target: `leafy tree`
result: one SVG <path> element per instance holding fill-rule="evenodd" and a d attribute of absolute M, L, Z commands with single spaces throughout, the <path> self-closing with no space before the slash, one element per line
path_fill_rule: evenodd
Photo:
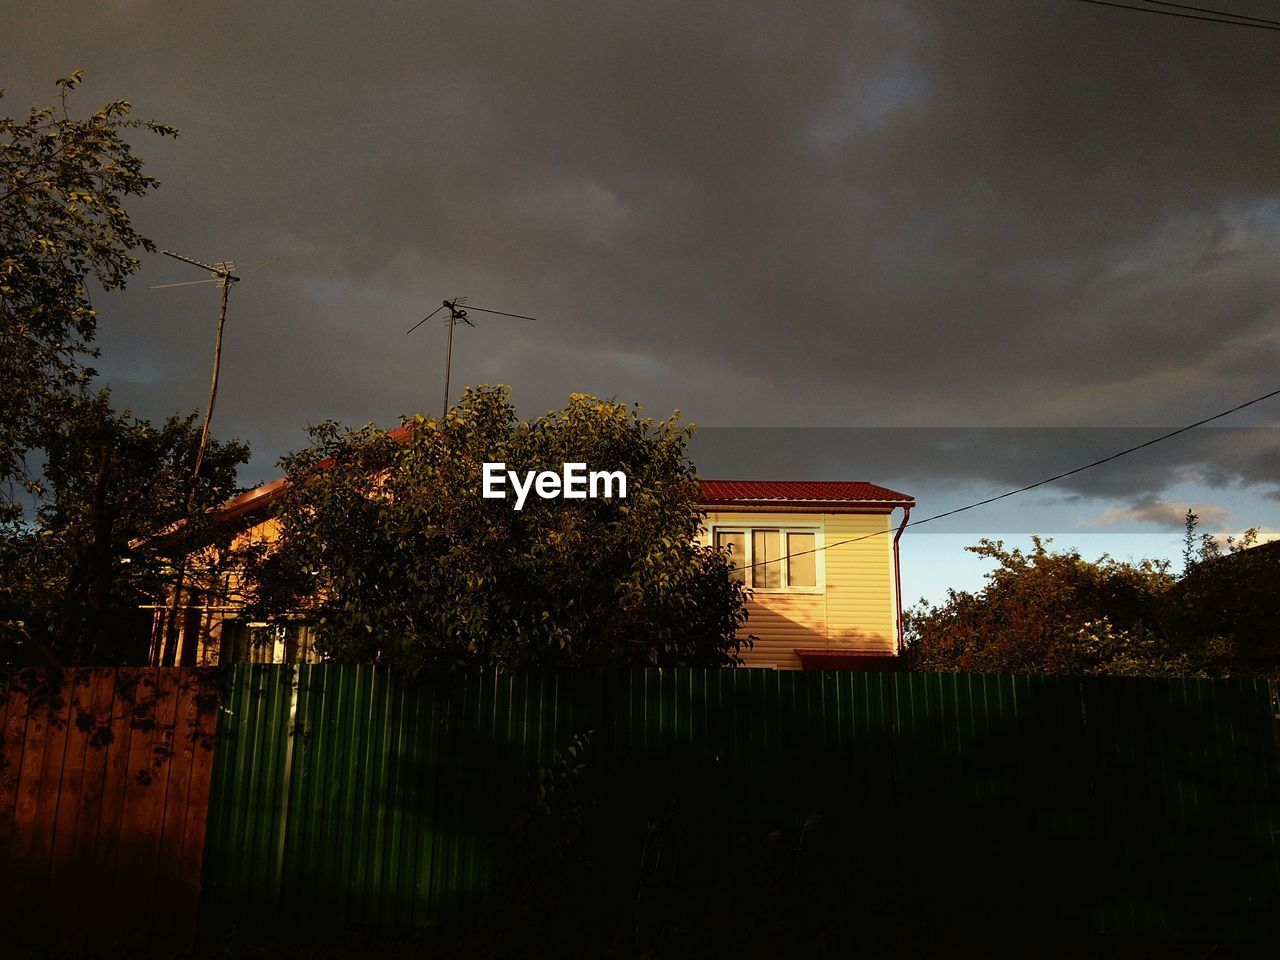
<path fill-rule="evenodd" d="M 332 422 L 313 429 L 314 447 L 282 462 L 292 481 L 278 508 L 279 540 L 248 556 L 249 578 L 256 596 L 251 615 L 270 619 L 302 614 L 316 623 L 318 648 L 338 660 L 392 663 L 412 669 L 447 669 L 470 665 L 511 667 L 558 663 L 712 665 L 735 663 L 741 642 L 736 632 L 746 618 L 744 589 L 731 577 L 727 557 L 694 541 L 701 522 L 696 475 L 686 453 L 690 428 L 646 419 L 624 405 L 575 393 L 565 408 L 530 420 L 518 420 L 505 388 L 471 388 L 443 420 L 414 416 L 399 436 L 370 427 L 344 433 Z M 518 470 L 560 470 L 565 462 L 585 462 L 594 470 L 623 470 L 629 480 L 626 499 L 544 500 L 533 497 L 517 512 L 511 502 L 481 497 L 482 463 L 501 461 Z"/>
<path fill-rule="evenodd" d="M 123 203 L 126 196 L 142 196 L 158 183 L 142 172 L 142 164 L 123 135 L 138 126 L 163 136 L 176 136 L 176 129 L 165 124 L 132 118 L 128 101 L 114 100 L 83 120 L 70 115 L 68 97 L 84 76 L 82 70 L 58 81 L 60 105 L 31 110 L 24 120 L 0 116 L 0 487 L 4 488 L 1 519 L 12 522 L 21 515 L 22 490 L 39 494 L 41 482 L 25 461 L 29 452 L 42 446 L 56 405 L 92 379 L 83 362 L 95 354 L 91 346 L 97 321 L 88 286 L 90 279 L 106 290 L 119 289 L 140 264 L 131 251 L 155 247 L 135 231 Z"/>
<path fill-rule="evenodd" d="M 1105 555 L 1092 563 L 1075 551 L 1052 552 L 1049 540 L 1036 537 L 1030 550 L 1006 549 L 1001 541 L 984 540 L 968 550 L 998 563 L 987 575 L 987 584 L 975 593 L 951 590 L 942 605 L 921 604 L 905 613 L 909 660 L 915 668 L 928 670 L 1139 675 L 1180 675 L 1222 672 L 1230 662 L 1231 650 L 1228 638 L 1173 631 L 1165 621 L 1175 579 L 1164 562 L 1124 563 Z"/>
<path fill-rule="evenodd" d="M 149 616 L 138 608 L 162 600 L 170 574 L 167 560 L 158 555 L 149 534 L 183 517 L 199 432 L 194 416 L 171 417 L 160 427 L 112 410 L 107 391 L 89 395 L 66 394 L 50 411 L 61 432 L 43 440 L 45 458 L 42 481 L 46 491 L 32 520 L 0 540 L 0 663 L 113 663 L 146 662 Z M 196 499 L 202 508 L 221 502 L 235 487 L 236 467 L 247 460 L 248 450 L 242 444 L 212 442 L 206 452 Z"/>
<path fill-rule="evenodd" d="M 0 492 L 0 663 L 104 663 L 137 661 L 146 657 L 147 622 L 138 605 L 159 599 L 168 570 L 145 537 L 184 514 L 198 436 L 191 417 L 171 417 L 161 427 L 111 410 L 108 391 L 94 389 L 93 344 L 97 321 L 88 285 L 118 290 L 140 264 L 133 251 L 155 247 L 135 231 L 123 203 L 129 196 L 142 196 L 157 185 L 124 137 L 139 126 L 164 137 L 177 135 L 172 126 L 132 118 L 129 102 L 115 100 L 83 120 L 70 115 L 69 97 L 84 75 L 79 72 L 58 81 L 60 106 L 32 109 L 24 120 L 0 117 Z M 196 496 L 197 505 L 213 505 L 234 490 L 235 467 L 248 458 L 243 444 L 213 444 L 207 454 Z"/>
<path fill-rule="evenodd" d="M 1259 528 L 1255 527 L 1245 530 L 1238 539 L 1233 535 L 1226 536 L 1224 543 L 1208 533 L 1198 534 L 1199 516 L 1189 508 L 1184 519 L 1183 553 L 1184 577 L 1190 574 L 1200 565 L 1217 559 L 1225 555 L 1234 555 L 1255 546 L 1258 540 Z"/>
<path fill-rule="evenodd" d="M 1185 520 L 1183 576 L 1166 598 L 1164 618 L 1168 630 L 1179 637 L 1202 638 L 1224 645 L 1229 644 L 1236 652 L 1236 671 L 1275 673 L 1280 666 L 1280 641 L 1275 626 L 1280 616 L 1280 544 L 1257 545 L 1258 528 L 1247 529 L 1239 538 L 1227 537 L 1223 543 L 1206 534 L 1197 534 L 1199 518 L 1189 510 Z"/>

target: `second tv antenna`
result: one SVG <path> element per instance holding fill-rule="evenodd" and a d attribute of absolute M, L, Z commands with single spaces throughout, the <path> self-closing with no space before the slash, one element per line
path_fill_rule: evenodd
<path fill-rule="evenodd" d="M 485 313 L 532 321 L 537 319 L 533 317 L 472 306 L 462 308 L 466 301 L 466 297 L 455 297 L 451 300 L 443 300 L 441 305 L 406 331 L 406 335 L 411 333 L 444 309 L 449 309 L 449 314 L 444 320 L 447 330 L 446 364 L 442 418 L 446 417 L 449 408 L 452 343 L 454 327 L 460 323 L 464 323 L 469 326 L 475 326 L 468 316 L 469 311 L 473 310 Z"/>

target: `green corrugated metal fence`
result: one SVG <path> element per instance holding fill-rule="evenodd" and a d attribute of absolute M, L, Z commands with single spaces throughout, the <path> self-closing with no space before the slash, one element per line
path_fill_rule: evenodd
<path fill-rule="evenodd" d="M 620 863 L 633 864 L 656 823 L 676 810 L 689 833 L 717 831 L 748 837 L 791 831 L 821 811 L 824 851 L 846 865 L 850 896 L 962 932 L 1001 922 L 1048 923 L 1115 934 L 1250 940 L 1264 935 L 1280 902 L 1277 802 L 1280 798 L 1274 727 L 1265 683 L 1252 681 L 1086 679 L 954 674 L 796 673 L 736 670 L 561 671 L 421 682 L 364 666 L 237 666 L 223 705 L 206 846 L 202 922 L 207 930 L 250 927 L 289 916 L 313 930 L 334 926 L 400 931 L 465 920 L 481 908 L 512 819 L 534 799 L 537 772 L 577 734 L 591 731 L 590 782 Z"/>

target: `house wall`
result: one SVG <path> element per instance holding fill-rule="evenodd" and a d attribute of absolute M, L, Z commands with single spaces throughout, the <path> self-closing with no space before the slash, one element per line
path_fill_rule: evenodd
<path fill-rule="evenodd" d="M 750 617 L 744 631 L 756 637 L 754 648 L 743 655 L 748 666 L 801 669 L 797 648 L 813 648 L 894 654 L 896 642 L 896 609 L 890 513 L 776 513 L 735 510 L 710 511 L 700 539 L 710 544 L 715 527 L 808 526 L 820 530 L 821 560 L 817 569 L 821 590 L 811 593 L 756 591 L 748 606 Z"/>
<path fill-rule="evenodd" d="M 243 579 L 238 568 L 227 570 L 213 580 L 201 575 L 198 559 L 188 567 L 186 587 L 178 620 L 175 663 L 192 666 L 218 666 L 221 659 L 225 623 L 238 619 L 243 602 Z M 270 519 L 251 525 L 232 538 L 231 553 L 262 543 L 272 543 L 279 537 L 280 527 L 278 520 Z M 173 592 L 171 587 L 163 605 L 155 611 L 153 629 L 153 644 L 166 629 Z M 281 662 L 281 657 L 268 657 L 262 662 Z"/>
<path fill-rule="evenodd" d="M 804 593 L 756 591 L 748 606 L 750 617 L 744 631 L 756 637 L 754 648 L 742 655 L 749 666 L 801 669 L 797 647 L 884 653 L 895 653 L 896 612 L 890 512 L 833 514 L 723 510 L 709 512 L 700 539 L 709 544 L 715 526 L 746 527 L 765 526 L 817 528 L 820 532 L 819 589 Z M 199 636 L 181 636 L 179 662 L 205 666 L 219 663 L 224 621 L 235 617 L 239 585 L 234 570 L 219 584 L 218 595 L 197 601 L 207 606 L 199 618 Z M 255 543 L 273 542 L 279 535 L 278 524 L 273 519 L 250 527 L 234 538 L 233 551 Z M 181 652 L 191 642 L 198 643 L 196 657 L 184 660 Z M 157 611 L 157 630 L 168 611 Z M 192 621 L 180 618 L 183 628 Z"/>

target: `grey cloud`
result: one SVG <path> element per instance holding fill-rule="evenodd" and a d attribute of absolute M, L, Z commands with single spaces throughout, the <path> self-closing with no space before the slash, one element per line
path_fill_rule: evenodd
<path fill-rule="evenodd" d="M 1169 431 L 1149 428 L 710 428 L 699 429 L 691 445 L 696 460 L 709 474 L 769 479 L 780 463 L 797 479 L 831 479 L 843 477 L 874 480 L 906 490 L 922 484 L 968 488 L 986 483 L 995 487 L 992 493 L 1033 484 L 1153 440 Z M 1218 490 L 1253 488 L 1263 491 L 1280 491 L 1280 472 L 1273 466 L 1280 457 L 1280 431 L 1269 428 L 1225 428 L 1203 427 L 1045 486 L 1042 492 L 1054 498 L 1110 499 L 1130 502 L 1185 483 Z"/>
<path fill-rule="evenodd" d="M 1132 521 L 1151 524 L 1171 530 L 1184 529 L 1189 510 L 1203 526 L 1212 529 L 1219 528 L 1229 516 L 1229 510 L 1210 504 L 1195 504 L 1179 503 L 1152 496 L 1144 496 L 1125 507 L 1112 507 L 1103 512 L 1094 522 L 1100 526 L 1111 526 Z"/>
<path fill-rule="evenodd" d="M 508 381 L 523 409 L 536 413 L 581 388 L 639 401 L 656 414 L 678 407 L 702 424 L 745 427 L 999 427 L 1175 425 L 1272 388 L 1278 363 L 1280 60 L 1273 35 L 1061 2 L 956 4 L 920 1 L 854 4 L 380 4 L 321 9 L 309 4 L 221 4 L 217 19 L 157 1 L 93 9 L 71 3 L 11 4 L 0 28 L 25 40 L 2 67 L 7 110 L 50 98 L 49 80 L 79 65 L 90 71 L 82 102 L 121 96 L 184 129 L 178 144 L 139 141 L 164 187 L 138 207 L 138 221 L 163 244 L 209 258 L 283 258 L 235 290 L 217 432 L 245 435 L 258 446 L 254 480 L 317 419 L 392 422 L 399 413 L 438 406 L 443 356 L 439 329 L 401 332 L 446 295 L 540 317 L 534 326 L 495 320 L 460 333 L 453 382 Z M 127 402 L 154 414 L 200 402 L 213 304 L 192 291 L 145 291 L 145 283 L 182 278 L 176 265 L 155 259 L 132 290 L 104 304 L 103 367 Z M 1088 459 L 1100 438 L 1030 431 L 943 444 L 906 430 L 870 471 L 865 452 L 787 457 L 789 439 L 756 449 L 744 470 L 1014 483 Z M 1274 490 L 1279 454 L 1273 441 L 1216 433 L 1068 484 L 1063 493 L 1123 499 L 1161 491 L 1180 477 Z M 1275 404 L 1240 422 L 1278 424 Z"/>

